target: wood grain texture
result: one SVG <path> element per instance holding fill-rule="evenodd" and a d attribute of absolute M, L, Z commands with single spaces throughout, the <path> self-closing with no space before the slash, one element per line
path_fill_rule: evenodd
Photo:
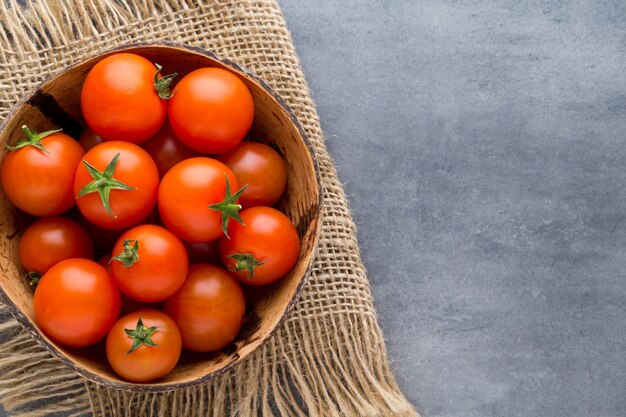
<path fill-rule="evenodd" d="M 80 112 L 80 90 L 88 71 L 101 59 L 115 52 L 124 51 L 136 53 L 162 65 L 167 72 L 178 72 L 177 80 L 193 70 L 207 66 L 226 68 L 236 73 L 250 89 L 255 103 L 255 117 L 250 137 L 274 147 L 285 159 L 288 171 L 287 188 L 279 206 L 297 227 L 302 242 L 299 261 L 289 275 L 272 285 L 248 292 L 248 311 L 244 325 L 237 339 L 222 351 L 209 354 L 190 354 L 185 351 L 179 364 L 171 374 L 152 384 L 135 384 L 124 381 L 116 375 L 106 361 L 102 344 L 86 349 L 71 349 L 60 346 L 42 334 L 34 320 L 33 305 L 33 292 L 23 278 L 24 271 L 19 266 L 17 247 L 25 216 L 11 205 L 4 193 L 0 193 L 0 219 L 2 224 L 0 242 L 4 255 L 0 260 L 0 295 L 16 319 L 42 345 L 75 371 L 89 379 L 104 385 L 136 391 L 165 391 L 200 383 L 224 372 L 241 362 L 264 343 L 294 305 L 298 294 L 309 274 L 320 231 L 321 188 L 319 171 L 311 145 L 291 110 L 266 84 L 250 72 L 203 49 L 171 44 L 135 44 L 116 49 L 90 58 L 62 71 L 46 80 L 32 93 L 15 106 L 1 127 L 0 143 L 5 144 L 15 142 L 20 136 L 20 126 L 24 124 L 39 131 L 62 127 L 70 135 L 76 136 L 84 124 Z"/>

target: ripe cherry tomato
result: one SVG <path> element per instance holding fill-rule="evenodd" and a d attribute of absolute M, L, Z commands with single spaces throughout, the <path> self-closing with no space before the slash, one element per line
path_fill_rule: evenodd
<path fill-rule="evenodd" d="M 294 266 L 298 260 L 300 245 L 298 233 L 288 217 L 276 209 L 260 206 L 242 210 L 240 214 L 245 226 L 238 223 L 232 222 L 229 226 L 229 238 L 220 239 L 220 252 L 223 263 L 240 281 L 252 285 L 263 285 L 271 283 L 285 276 Z"/>
<path fill-rule="evenodd" d="M 117 374 L 126 379 L 135 382 L 146 382 L 160 378 L 168 374 L 175 366 L 179 360 L 182 348 L 181 335 L 179 330 L 173 320 L 164 313 L 153 309 L 143 309 L 122 317 L 113 325 L 106 339 L 106 347 L 107 359 Z"/>
<path fill-rule="evenodd" d="M 177 163 L 182 160 L 201 155 L 184 144 L 175 136 L 170 124 L 166 122 L 156 135 L 151 138 L 141 146 L 149 153 L 156 163 L 160 176 L 163 177 L 168 170 Z"/>
<path fill-rule="evenodd" d="M 37 323 L 44 333 L 57 342 L 64 345 L 74 347 L 84 347 L 95 343 L 105 336 L 119 315 L 120 309 L 120 294 L 113 279 L 102 266 L 91 260 L 72 258 L 60 262 L 47 271 L 37 286 L 34 297 L 34 310 Z"/>
<path fill-rule="evenodd" d="M 215 157 L 229 167 L 235 175 L 239 184 L 248 184 L 240 198 L 240 204 L 245 208 L 256 206 L 273 206 L 280 198 L 285 188 L 287 180 L 287 172 L 285 163 L 279 154 L 267 145 L 255 142 L 242 142 L 234 148 Z"/>
<path fill-rule="evenodd" d="M 19 257 L 22 265 L 26 271 L 43 274 L 60 261 L 71 258 L 77 258 L 94 259 L 94 249 L 92 240 L 84 228 L 77 223 L 65 217 L 51 217 L 40 219 L 27 228 L 19 241 Z"/>
<path fill-rule="evenodd" d="M 238 184 L 234 175 L 231 170 L 219 161 L 204 157 L 198 157 L 185 160 L 172 167 L 162 180 L 158 192 L 158 205 L 161 218 L 166 227 L 182 239 L 192 242 L 198 242 L 214 240 L 222 236 L 230 218 L 238 220 L 238 210 L 242 207 L 236 202 L 242 190 L 232 193 L 237 190 Z"/>
<path fill-rule="evenodd" d="M 190 264 L 201 263 L 206 263 L 219 264 L 221 261 L 219 253 L 219 239 L 211 241 L 195 242 L 190 242 L 184 241 L 185 246 L 187 249 Z"/>
<path fill-rule="evenodd" d="M 171 95 L 168 86 L 173 76 L 161 77 L 157 74 L 160 70 L 148 60 L 138 55 L 127 53 L 117 53 L 104 58 L 91 69 L 84 82 L 81 93 L 81 110 L 87 125 L 104 140 L 127 141 L 139 144 L 151 137 L 161 128 L 167 113 L 167 99 Z"/>
<path fill-rule="evenodd" d="M 176 86 L 176 92 L 169 101 L 168 112 L 170 122 L 174 131 L 180 140 L 193 149 L 207 154 L 223 152 L 233 147 L 241 141 L 250 129 L 254 115 L 254 105 L 252 96 L 245 83 L 233 73 L 227 70 L 218 68 L 201 68 L 188 74 L 180 80 Z"/>
<path fill-rule="evenodd" d="M 100 143 L 104 142 L 103 139 L 90 129 L 86 127 L 82 132 L 79 138 L 79 142 L 85 151 L 85 153 Z"/>
<path fill-rule="evenodd" d="M 51 131 L 39 134 L 30 131 L 27 127 L 23 125 L 22 130 L 27 138 L 11 147 L 2 164 L 1 171 L 2 188 L 11 202 L 20 209 L 35 216 L 55 216 L 71 208 L 75 203 L 73 191 L 73 176 L 85 152 L 76 140 L 58 131 Z"/>
<path fill-rule="evenodd" d="M 189 267 L 189 274 L 182 288 L 172 297 L 165 301 L 164 310 L 176 323 L 182 335 L 183 345 L 186 349 L 198 352 L 208 352 L 218 350 L 232 342 L 240 330 L 245 313 L 245 299 L 240 284 L 223 269 L 215 265 L 203 264 L 196 264 Z"/>
<path fill-rule="evenodd" d="M 157 168 L 151 157 L 140 147 L 129 142 L 111 141 L 96 146 L 84 155 L 83 162 L 77 168 L 75 177 L 74 188 L 78 207 L 82 215 L 97 226 L 110 229 L 123 229 L 139 223 L 149 215 L 155 205 L 159 179 Z"/>
<path fill-rule="evenodd" d="M 111 273 L 116 280 L 121 291 L 128 296 L 144 302 L 156 302 L 164 300 L 172 295 L 182 286 L 188 271 L 188 257 L 186 249 L 181 240 L 165 228 L 154 225 L 140 225 L 126 231 L 118 240 L 112 251 L 113 258 L 110 263 Z"/>

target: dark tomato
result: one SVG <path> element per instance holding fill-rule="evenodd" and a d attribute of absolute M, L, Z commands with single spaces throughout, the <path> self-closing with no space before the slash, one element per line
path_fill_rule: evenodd
<path fill-rule="evenodd" d="M 23 234 L 19 243 L 19 257 L 22 265 L 26 271 L 43 274 L 60 261 L 71 258 L 79 258 L 94 259 L 94 248 L 92 240 L 84 228 L 72 220 L 62 217 L 42 218 L 33 223 Z"/>
<path fill-rule="evenodd" d="M 160 176 L 163 177 L 170 168 L 179 162 L 186 159 L 201 155 L 184 144 L 175 136 L 170 124 L 166 122 L 156 135 L 151 138 L 146 142 L 141 145 L 151 156 L 155 162 L 159 171 Z"/>
<path fill-rule="evenodd" d="M 184 347 L 192 351 L 201 352 L 207 352 L 219 350 L 232 342 L 240 330 L 245 313 L 245 300 L 240 284 L 222 268 L 214 265 L 204 264 L 196 264 L 189 267 L 189 274 L 182 288 L 172 297 L 165 302 L 164 310 L 177 324 L 181 332 Z"/>
<path fill-rule="evenodd" d="M 285 163 L 280 155 L 269 146 L 255 142 L 242 142 L 231 150 L 215 157 L 222 162 L 232 170 L 239 184 L 247 184 L 246 188 L 240 197 L 239 203 L 245 208 L 256 206 L 273 206 L 280 198 L 285 188 L 287 180 L 287 172 Z"/>

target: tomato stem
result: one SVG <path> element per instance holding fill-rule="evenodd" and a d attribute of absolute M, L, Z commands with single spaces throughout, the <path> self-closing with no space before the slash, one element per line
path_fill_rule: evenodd
<path fill-rule="evenodd" d="M 226 188 L 224 200 L 219 203 L 208 206 L 211 209 L 221 212 L 222 227 L 224 234 L 227 238 L 230 238 L 227 231 L 228 222 L 230 218 L 235 220 L 245 226 L 245 225 L 239 214 L 239 210 L 241 210 L 242 206 L 236 203 L 237 200 L 246 188 L 247 184 L 232 195 L 230 185 L 228 178 L 225 173 Z"/>
<path fill-rule="evenodd" d="M 117 255 L 112 257 L 109 261 L 109 263 L 115 260 L 121 262 L 126 267 L 130 267 L 139 260 L 139 256 L 138 252 L 139 248 L 139 244 L 137 240 L 124 240 L 123 247 L 123 252 Z M 133 246 L 130 245 L 134 242 Z"/>
<path fill-rule="evenodd" d="M 233 272 L 238 272 L 243 270 L 247 270 L 251 276 L 247 280 L 252 280 L 255 272 L 255 268 L 264 264 L 268 261 L 267 260 L 261 261 L 257 260 L 251 253 L 237 253 L 226 256 L 229 258 L 235 259 L 235 268 L 228 268 Z"/>
<path fill-rule="evenodd" d="M 39 273 L 34 271 L 31 271 L 26 274 L 25 279 L 31 280 L 29 282 L 30 286 L 35 287 L 38 285 L 43 275 Z"/>
<path fill-rule="evenodd" d="M 31 131 L 26 125 L 22 125 L 21 129 L 26 139 L 24 139 L 11 146 L 12 145 L 5 145 L 8 150 L 11 151 L 19 149 L 28 146 L 32 146 L 42 151 L 47 154 L 49 154 L 48 150 L 44 146 L 41 142 L 41 140 L 48 136 L 62 131 L 62 129 L 51 130 L 42 133 L 38 133 L 35 131 Z"/>
<path fill-rule="evenodd" d="M 157 344 L 150 338 L 159 326 L 153 326 L 148 328 L 144 326 L 140 313 L 139 315 L 137 324 L 135 329 L 124 329 L 125 333 L 131 338 L 133 342 L 131 347 L 127 354 L 131 353 L 142 345 L 151 346 L 157 346 Z"/>
<path fill-rule="evenodd" d="M 157 63 L 155 63 L 157 70 L 154 77 L 154 86 L 157 93 L 160 98 L 166 100 L 170 99 L 175 93 L 169 87 L 174 78 L 179 74 L 174 73 L 167 75 L 162 76 L 159 78 L 162 68 L 162 66 Z"/>
<path fill-rule="evenodd" d="M 114 218 L 118 218 L 111 212 L 110 203 L 110 193 L 111 189 L 128 190 L 136 190 L 136 188 L 127 185 L 114 178 L 113 175 L 121 153 L 117 153 L 116 155 L 107 166 L 104 171 L 100 171 L 85 160 L 82 161 L 85 165 L 89 173 L 93 180 L 81 189 L 77 196 L 79 198 L 87 194 L 98 192 L 102 202 L 108 214 Z"/>

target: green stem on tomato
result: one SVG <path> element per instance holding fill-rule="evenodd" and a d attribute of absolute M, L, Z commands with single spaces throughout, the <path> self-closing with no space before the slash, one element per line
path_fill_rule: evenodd
<path fill-rule="evenodd" d="M 123 245 L 123 252 L 117 255 L 112 257 L 109 261 L 109 263 L 115 260 L 121 262 L 126 267 L 130 267 L 139 260 L 139 256 L 138 252 L 139 248 L 139 244 L 137 240 L 124 240 Z M 130 246 L 132 242 L 134 245 Z"/>
<path fill-rule="evenodd" d="M 167 100 L 173 97 L 174 93 L 169 87 L 174 78 L 178 75 L 174 73 L 167 75 L 162 76 L 159 78 L 162 68 L 162 66 L 156 63 L 155 64 L 157 70 L 154 76 L 154 87 L 158 95 L 162 99 Z"/>
<path fill-rule="evenodd" d="M 239 214 L 239 210 L 241 210 L 242 206 L 236 203 L 237 200 L 246 188 L 247 184 L 232 195 L 229 181 L 225 173 L 226 188 L 224 200 L 222 202 L 208 206 L 210 209 L 218 211 L 221 213 L 222 230 L 227 238 L 230 238 L 227 231 L 228 222 L 230 218 L 235 220 L 245 226 L 245 225 Z"/>
<path fill-rule="evenodd" d="M 13 151 L 28 146 L 32 146 L 42 151 L 47 154 L 49 153 L 48 151 L 41 142 L 41 140 L 48 136 L 62 131 L 62 129 L 51 130 L 42 133 L 38 133 L 35 131 L 31 131 L 26 125 L 22 125 L 21 129 L 26 139 L 24 139 L 11 146 L 12 145 L 4 145 L 9 151 Z"/>
<path fill-rule="evenodd" d="M 79 198 L 87 194 L 98 192 L 106 211 L 111 217 L 116 218 L 111 211 L 110 204 L 110 192 L 112 189 L 127 190 L 136 190 L 136 188 L 127 185 L 114 178 L 113 175 L 121 153 L 117 153 L 116 155 L 102 172 L 90 164 L 85 160 L 82 161 L 85 165 L 89 173 L 93 180 L 81 189 L 77 196 Z"/>
<path fill-rule="evenodd" d="M 254 276 L 255 268 L 264 264 L 268 261 L 267 260 L 261 261 L 257 259 L 250 253 L 234 253 L 236 254 L 227 255 L 227 257 L 235 260 L 235 268 L 228 268 L 233 272 L 237 272 L 245 270 L 249 271 L 250 277 L 247 279 L 252 280 Z"/>
<path fill-rule="evenodd" d="M 157 344 L 153 341 L 151 337 L 156 330 L 159 326 L 153 326 L 148 328 L 144 326 L 141 316 L 139 313 L 137 324 L 135 329 L 124 329 L 125 333 L 131 338 L 133 342 L 131 347 L 127 354 L 131 353 L 142 345 L 151 346 L 157 346 Z"/>

